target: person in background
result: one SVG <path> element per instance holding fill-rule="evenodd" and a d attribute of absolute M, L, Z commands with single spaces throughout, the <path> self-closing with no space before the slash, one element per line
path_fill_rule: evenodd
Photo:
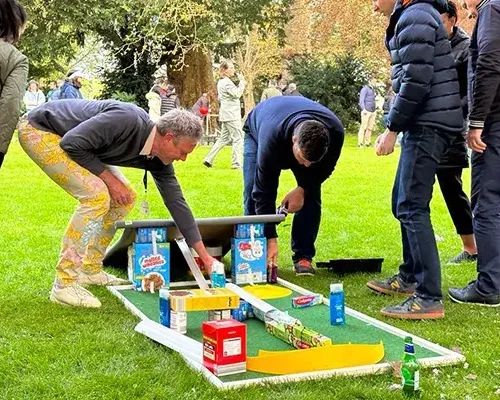
<path fill-rule="evenodd" d="M 182 107 L 180 106 L 180 100 L 177 94 L 174 86 L 170 84 L 169 83 L 166 87 L 166 93 L 164 97 L 162 97 L 161 102 L 161 115 L 163 115 L 173 109 Z"/>
<path fill-rule="evenodd" d="M 61 88 L 64 83 L 64 80 L 60 79 L 59 79 L 55 82 L 56 84 L 56 89 L 51 92 L 49 97 L 49 93 L 47 96 L 47 101 L 55 101 L 60 99 L 61 92 Z"/>
<path fill-rule="evenodd" d="M 212 167 L 216 156 L 223 147 L 232 142 L 232 169 L 240 169 L 242 162 L 242 128 L 240 99 L 243 94 L 246 82 L 241 74 L 238 74 L 239 84 L 237 87 L 230 78 L 234 75 L 235 71 L 234 64 L 230 61 L 224 61 L 221 65 L 219 71 L 221 79 L 217 82 L 218 97 L 220 102 L 219 115 L 219 120 L 221 124 L 221 133 L 211 150 L 204 159 L 203 164 L 207 167 Z"/>
<path fill-rule="evenodd" d="M 260 102 L 262 102 L 270 98 L 283 95 L 282 91 L 277 88 L 277 83 L 275 79 L 271 79 L 268 84 L 268 88 L 264 89 L 262 93 Z"/>
<path fill-rule="evenodd" d="M 152 176 L 165 205 L 188 243 L 202 259 L 209 273 L 215 260 L 206 250 L 192 213 L 184 198 L 173 167 L 173 161 L 184 161 L 197 145 L 203 131 L 198 118 L 189 111 L 177 109 L 165 114 L 154 124 L 145 111 L 133 104 L 114 101 L 65 100 L 46 103 L 28 115 L 28 120 L 20 124 L 19 141 L 23 149 L 45 174 L 78 202 L 63 239 L 55 279 L 50 296 L 51 301 L 66 305 L 97 308 L 101 306 L 99 299 L 83 287 L 89 285 L 101 286 L 123 284 L 128 282 L 105 272 L 102 263 L 107 248 L 115 234 L 115 222 L 124 219 L 134 205 L 136 194 L 129 182 L 117 167 L 130 167 L 148 171 Z"/>
<path fill-rule="evenodd" d="M 445 313 L 442 301 L 441 266 L 429 209 L 436 173 L 441 159 L 451 144 L 462 132 L 464 123 L 458 78 L 448 36 L 440 15 L 446 11 L 447 0 L 373 0 L 374 9 L 389 18 L 385 41 L 392 61 L 392 83 L 396 94 L 393 106 L 389 113 L 386 131 L 378 137 L 375 146 L 377 155 L 384 156 L 393 153 L 398 132 L 403 132 L 403 141 L 392 194 L 392 208 L 394 216 L 400 222 L 403 261 L 397 274 L 384 280 L 372 280 L 366 284 L 372 290 L 380 294 L 408 296 L 400 305 L 384 307 L 380 312 L 387 317 L 414 320 L 444 318 Z"/>
<path fill-rule="evenodd" d="M 61 88 L 60 91 L 59 99 L 84 99 L 80 91 L 84 77 L 82 72 L 78 70 L 69 73 L 67 78 Z"/>
<path fill-rule="evenodd" d="M 463 288 L 449 288 L 448 295 L 453 302 L 493 307 L 500 307 L 500 181 L 499 177 L 500 165 L 500 0 L 464 0 L 463 3 L 472 17 L 477 17 L 476 25 L 472 34 L 469 52 L 469 97 L 470 101 L 469 126 L 467 137 L 468 146 L 472 149 L 472 195 L 473 223 L 478 252 L 477 267 L 478 277 Z"/>
<path fill-rule="evenodd" d="M 462 178 L 463 169 L 469 167 L 469 162 L 465 138 L 467 126 L 468 106 L 468 84 L 467 73 L 470 38 L 464 30 L 457 26 L 458 16 L 456 4 L 449 0 L 447 10 L 442 16 L 443 22 L 448 34 L 458 75 L 464 120 L 463 134 L 456 137 L 449 149 L 442 158 L 436 174 L 444 199 L 457 232 L 461 239 L 463 246 L 462 252 L 450 260 L 449 263 L 473 262 L 477 260 L 477 249 L 473 229 L 471 206 L 468 198 L 463 189 Z"/>
<path fill-rule="evenodd" d="M 371 146 L 371 137 L 376 118 L 376 91 L 375 93 L 376 80 L 372 77 L 367 85 L 363 86 L 360 93 L 359 102 L 359 106 L 361 110 L 361 122 L 358 134 L 358 147 Z"/>
<path fill-rule="evenodd" d="M 294 83 L 290 83 L 284 93 L 285 96 L 303 96 L 297 89 L 297 85 Z"/>
<path fill-rule="evenodd" d="M 36 108 L 46 102 L 45 96 L 39 88 L 39 84 L 33 80 L 28 83 L 28 88 L 24 96 L 23 100 L 25 105 L 26 113 L 28 114 Z"/>
<path fill-rule="evenodd" d="M 52 96 L 57 89 L 57 83 L 56 81 L 52 81 L 51 83 L 50 81 L 50 87 L 48 91 L 47 92 L 46 97 L 47 101 L 51 101 L 52 100 Z"/>
<path fill-rule="evenodd" d="M 191 110 L 191 111 L 201 119 L 202 119 L 208 114 L 210 105 L 208 95 L 208 93 L 203 93 L 198 99 L 193 106 Z"/>
<path fill-rule="evenodd" d="M 148 100 L 149 115 L 152 121 L 156 123 L 162 114 L 161 111 L 162 98 L 166 92 L 168 84 L 167 80 L 163 78 L 159 78 L 155 83 L 151 89 L 146 95 L 146 99 Z"/>
<path fill-rule="evenodd" d="M 24 89 L 26 88 L 28 73 L 28 59 L 14 46 L 19 40 L 24 31 L 27 20 L 27 16 L 24 7 L 16 0 L 0 0 L 0 169 L 3 163 L 4 159 L 7 152 L 21 112 L 21 106 L 23 102 Z"/>

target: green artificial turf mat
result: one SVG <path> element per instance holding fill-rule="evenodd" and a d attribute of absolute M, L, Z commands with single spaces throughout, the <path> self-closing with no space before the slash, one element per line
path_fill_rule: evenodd
<path fill-rule="evenodd" d="M 287 311 L 292 316 L 300 320 L 303 325 L 331 338 L 334 344 L 352 343 L 356 344 L 376 344 L 382 341 L 384 345 L 385 356 L 384 361 L 397 361 L 401 359 L 404 343 L 403 339 L 384 330 L 353 317 L 346 315 L 346 326 L 331 326 L 329 320 L 329 308 L 325 305 L 319 305 L 307 308 L 296 309 L 291 306 L 291 298 L 300 295 L 295 292 L 291 295 L 283 298 L 265 301 L 283 311 Z M 247 325 L 247 356 L 256 356 L 259 350 L 294 350 L 292 346 L 266 332 L 262 321 L 252 318 L 243 322 Z M 159 317 L 158 302 L 158 293 L 152 294 L 148 292 L 138 292 L 134 290 L 123 290 L 119 292 L 149 318 L 154 321 L 158 321 Z M 208 320 L 208 311 L 188 312 L 187 319 L 187 336 L 198 341 L 202 341 L 201 323 Z M 242 374 L 238 374 L 219 378 L 225 382 L 262 377 L 268 375 L 251 372 L 247 372 Z M 439 356 L 439 354 L 416 345 L 416 353 L 419 358 L 423 358 Z"/>

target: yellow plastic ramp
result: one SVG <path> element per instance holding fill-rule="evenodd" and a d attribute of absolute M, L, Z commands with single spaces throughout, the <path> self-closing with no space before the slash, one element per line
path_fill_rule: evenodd
<path fill-rule="evenodd" d="M 258 356 L 254 357 L 247 357 L 247 370 L 263 373 L 277 375 L 311 372 L 375 364 L 381 361 L 384 356 L 384 348 L 382 340 L 379 344 L 343 344 L 297 350 L 283 351 L 270 351 L 260 350 Z"/>

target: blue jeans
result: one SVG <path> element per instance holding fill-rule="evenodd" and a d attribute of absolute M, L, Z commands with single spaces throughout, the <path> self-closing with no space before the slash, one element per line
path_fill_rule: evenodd
<path fill-rule="evenodd" d="M 473 213 L 473 223 L 478 251 L 478 260 L 477 264 L 478 276 L 476 287 L 481 293 L 489 295 L 500 295 L 500 122 L 485 125 L 482 138 L 488 148 L 482 153 L 472 152 L 472 192 L 471 201 Z"/>
<path fill-rule="evenodd" d="M 302 209 L 294 214 L 292 226 L 291 239 L 291 246 L 293 254 L 292 258 L 294 263 L 303 258 L 312 260 L 315 255 L 315 242 L 319 230 L 321 215 L 321 186 L 309 188 L 305 193 L 304 204 Z M 244 179 L 244 211 L 245 215 L 256 215 L 255 204 L 252 194 L 254 186 L 257 160 L 257 154 L 258 144 L 249 134 L 245 134 L 244 143 L 243 169 Z"/>
<path fill-rule="evenodd" d="M 402 238 L 403 256 L 403 263 L 400 267 L 399 273 L 404 282 L 417 282 L 416 295 L 431 300 L 438 300 L 442 299 L 440 262 L 433 229 L 431 224 L 429 204 L 431 200 L 436 171 L 441 158 L 451 143 L 451 136 L 446 133 L 427 127 L 416 127 L 412 130 L 404 132 L 401 152 L 392 195 L 392 210 L 394 215 L 400 222 Z"/>

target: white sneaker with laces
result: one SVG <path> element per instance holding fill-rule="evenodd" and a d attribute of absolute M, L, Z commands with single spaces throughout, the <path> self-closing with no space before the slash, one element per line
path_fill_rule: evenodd
<path fill-rule="evenodd" d="M 66 305 L 81 307 L 97 308 L 101 307 L 101 302 L 94 295 L 84 288 L 77 284 L 67 286 L 62 286 L 54 285 L 50 293 L 50 299 L 51 301 L 59 304 Z"/>
<path fill-rule="evenodd" d="M 80 272 L 77 279 L 79 284 L 82 286 L 94 285 L 101 286 L 109 286 L 131 284 L 128 280 L 117 277 L 104 271 L 101 271 L 95 274 L 87 274 L 83 272 Z"/>

